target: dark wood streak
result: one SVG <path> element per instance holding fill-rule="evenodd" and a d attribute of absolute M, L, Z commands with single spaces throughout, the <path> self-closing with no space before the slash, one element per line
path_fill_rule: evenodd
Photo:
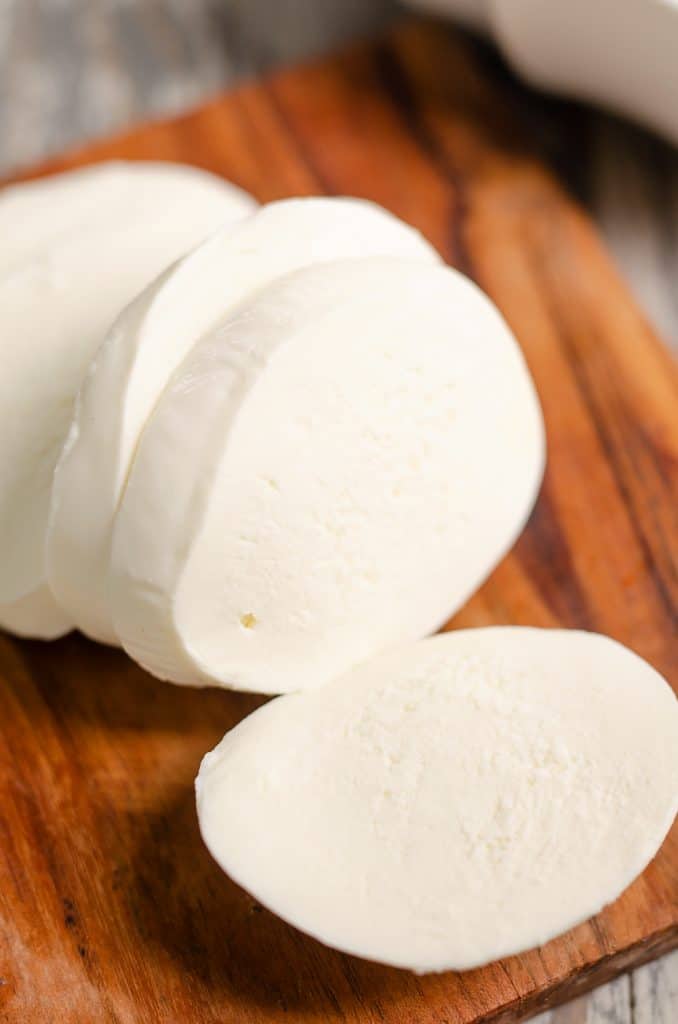
<path fill-rule="evenodd" d="M 566 185 L 567 190 L 588 206 L 592 203 L 592 184 L 590 178 L 593 132 L 596 114 L 589 108 L 577 102 L 556 97 L 532 87 L 516 75 L 497 50 L 483 39 L 470 36 L 469 41 L 474 65 L 481 71 L 493 95 L 502 95 L 501 119 L 494 124 L 494 136 L 501 139 L 503 148 L 518 146 L 521 152 L 529 154 L 531 158 L 551 168 Z"/>
<path fill-rule="evenodd" d="M 585 588 L 579 580 L 568 541 L 561 528 L 557 508 L 551 496 L 548 472 L 526 530 L 516 545 L 516 554 L 541 593 L 559 623 L 567 627 L 596 630 L 596 618 L 589 604 Z M 548 573 L 543 572 L 544 565 L 549 565 Z"/>
<path fill-rule="evenodd" d="M 541 276 L 544 283 L 544 293 L 554 305 L 554 318 L 558 321 L 560 342 L 567 351 L 569 365 L 576 378 L 579 390 L 589 413 L 590 418 L 615 479 L 621 502 L 631 523 L 645 562 L 646 567 L 670 622 L 675 622 L 676 607 L 664 580 L 661 564 L 655 559 L 651 540 L 647 535 L 636 512 L 636 503 L 644 492 L 638 489 L 638 484 L 643 482 L 639 474 L 633 486 L 629 485 L 628 477 L 620 460 L 613 434 L 608 424 L 608 417 L 597 401 L 591 385 L 585 362 L 582 358 L 577 346 L 568 329 L 568 317 L 560 314 L 553 292 L 543 274 L 539 261 L 535 260 L 533 265 L 535 274 Z M 607 386 L 611 386 L 614 371 L 611 365 L 607 370 Z M 647 496 L 645 495 L 643 504 L 647 506 Z M 601 337 L 597 343 L 604 343 Z"/>
<path fill-rule="evenodd" d="M 661 529 L 660 536 L 662 544 L 662 559 L 671 574 L 670 582 L 674 587 L 678 587 L 678 560 L 671 548 L 671 539 L 673 539 L 673 546 L 678 554 L 678 456 L 662 448 L 660 444 L 649 436 L 642 423 L 635 423 L 634 435 L 641 446 L 646 457 L 652 462 L 656 474 L 660 480 L 673 482 L 673 487 L 669 489 L 668 500 L 669 514 L 674 513 L 671 525 L 672 533 L 668 538 Z M 678 601 L 674 601 L 674 619 L 678 619 Z M 650 513 L 656 516 L 656 507 L 650 504 Z M 678 392 L 675 400 L 678 407 Z"/>
<path fill-rule="evenodd" d="M 623 432 L 626 454 L 631 466 L 631 474 L 633 478 L 643 481 L 648 495 L 656 491 L 644 468 L 648 460 L 655 470 L 659 470 L 663 462 L 663 471 L 655 474 L 661 487 L 678 480 L 676 461 L 667 455 L 662 458 L 654 443 L 641 428 L 639 424 L 629 423 L 627 418 Z M 656 502 L 648 501 L 645 506 L 645 512 L 652 524 L 655 543 L 660 557 L 653 557 L 653 574 L 665 592 L 665 601 L 669 615 L 674 625 L 678 626 L 678 592 L 672 594 L 671 589 L 678 587 L 678 566 L 672 556 L 670 545 L 670 539 L 666 534 L 660 520 L 655 514 Z M 670 503 L 673 499 L 670 486 L 666 486 L 666 502 Z M 674 537 L 678 535 L 678 518 L 671 523 Z M 629 490 L 628 500 L 635 505 L 638 498 Z M 646 537 L 648 548 L 650 547 L 650 537 Z"/>
<path fill-rule="evenodd" d="M 287 114 L 284 105 L 280 100 L 272 84 L 263 83 L 261 89 L 265 92 L 271 107 L 284 130 L 296 149 L 303 162 L 310 172 L 317 183 L 319 190 L 323 193 L 329 195 L 337 194 L 337 190 L 320 168 L 312 150 L 306 143 L 302 134 L 298 131 L 294 122 Z"/>
<path fill-rule="evenodd" d="M 451 158 L 439 145 L 434 135 L 427 130 L 426 124 L 420 114 L 416 93 L 413 89 L 396 49 L 387 42 L 374 47 L 374 60 L 378 75 L 386 93 L 401 117 L 402 122 L 414 140 L 430 158 L 433 164 L 450 184 L 454 193 L 454 212 L 449 229 L 451 260 L 455 266 L 469 276 L 474 277 L 471 254 L 465 239 L 465 225 L 468 214 L 468 197 L 464 176 Z"/>

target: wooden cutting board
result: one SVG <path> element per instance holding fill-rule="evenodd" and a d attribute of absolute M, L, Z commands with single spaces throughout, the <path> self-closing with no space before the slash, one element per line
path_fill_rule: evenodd
<path fill-rule="evenodd" d="M 489 73 L 480 50 L 463 37 L 415 23 L 379 43 L 247 87 L 179 120 L 153 125 L 53 162 L 33 175 L 113 157 L 181 159 L 224 174 L 265 200 L 296 194 L 349 193 L 375 199 L 423 230 L 450 262 L 469 273 L 498 303 L 520 340 L 540 393 L 548 430 L 549 464 L 541 497 L 523 538 L 451 626 L 514 623 L 579 627 L 603 631 L 628 644 L 676 682 L 676 502 L 678 487 L 678 386 L 674 367 L 628 296 L 588 220 L 547 171 L 514 91 Z M 51 645 L 0 638 L 0 1019 L 5 1022 L 163 1022 L 177 1024 L 274 1021 L 457 1024 L 518 1021 L 678 945 L 678 828 L 642 877 L 603 914 L 540 949 L 468 973 L 418 977 L 332 952 L 275 919 L 221 874 L 203 849 L 196 824 L 191 783 L 203 753 L 261 701 L 248 695 L 182 690 L 151 679 L 121 654 L 73 636 Z"/>

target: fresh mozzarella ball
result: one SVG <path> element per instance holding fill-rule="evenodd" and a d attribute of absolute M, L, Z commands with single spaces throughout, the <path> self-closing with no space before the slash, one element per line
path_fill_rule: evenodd
<path fill-rule="evenodd" d="M 35 638 L 37 633 L 40 639 L 50 640 L 59 638 L 72 629 L 72 622 L 65 612 L 59 607 L 46 587 L 40 587 L 29 595 L 10 604 L 0 606 L 0 628 L 22 637 Z"/>
<path fill-rule="evenodd" d="M 216 234 L 156 280 L 119 318 L 93 361 L 80 393 L 71 433 L 56 470 L 47 541 L 47 576 L 55 597 L 80 629 L 94 638 L 114 644 L 117 640 L 111 617 L 108 586 L 113 521 L 143 426 L 177 365 L 196 341 L 229 313 L 235 305 L 277 277 L 301 266 L 339 258 L 384 254 L 438 263 L 439 257 L 418 233 L 376 205 L 361 200 L 309 198 L 271 203 L 240 224 Z"/>
<path fill-rule="evenodd" d="M 678 808 L 678 705 L 669 687 L 649 665 L 617 643 L 599 635 L 570 631 L 499 627 L 448 633 L 398 648 L 362 665 L 320 690 L 278 698 L 244 720 L 204 759 L 196 785 L 200 828 L 211 854 L 232 878 L 283 919 L 340 950 L 416 971 L 465 970 L 543 943 L 597 912 L 625 889 L 657 852 Z"/>
<path fill-rule="evenodd" d="M 114 317 L 159 271 L 224 222 L 243 216 L 252 210 L 255 203 L 237 188 L 198 169 L 166 164 L 120 164 L 116 162 L 0 191 L 0 360 L 0 405 L 5 423 L 0 458 L 0 626 L 46 639 L 67 631 L 73 625 L 68 615 L 59 611 L 46 582 L 45 539 L 53 471 L 71 422 L 74 400 L 88 364 Z"/>
<path fill-rule="evenodd" d="M 111 590 L 115 629 L 126 651 L 157 676 L 191 685 L 215 684 L 263 692 L 280 692 L 319 686 L 360 661 L 398 641 L 431 633 L 468 598 L 512 544 L 532 507 L 542 474 L 544 447 L 540 408 L 518 346 L 494 306 L 471 282 L 451 269 L 422 262 L 372 258 L 329 263 L 298 271 L 265 287 L 195 346 L 172 379 L 143 432 L 114 527 Z"/>

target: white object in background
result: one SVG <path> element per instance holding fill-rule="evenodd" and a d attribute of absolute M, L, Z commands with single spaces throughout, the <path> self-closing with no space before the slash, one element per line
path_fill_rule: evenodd
<path fill-rule="evenodd" d="M 279 279 L 261 290 L 193 348 L 162 395 L 142 435 L 115 524 L 111 568 L 111 590 L 115 629 L 127 652 L 155 675 L 187 685 L 217 685 L 273 693 L 320 686 L 356 663 L 397 642 L 433 631 L 470 596 L 516 539 L 532 507 L 543 471 L 544 443 L 539 405 L 519 348 L 495 307 L 468 279 L 448 268 L 424 262 L 374 258 L 316 265 Z"/>
<path fill-rule="evenodd" d="M 542 0 L 407 0 L 411 5 L 445 14 L 482 30 L 492 38 L 517 72 L 539 87 L 600 105 L 639 121 L 678 145 L 678 1 L 674 0 L 572 0 L 560 3 Z"/>
<path fill-rule="evenodd" d="M 0 192 L 0 361 L 0 407 L 4 426 L 0 453 L 0 626 L 24 635 L 50 639 L 72 629 L 72 621 L 56 604 L 46 583 L 45 540 L 53 472 L 72 418 L 75 396 L 91 358 L 115 316 L 163 268 L 221 224 L 241 217 L 255 207 L 254 201 L 230 183 L 192 167 L 156 163 L 113 163 L 12 187 Z"/>
<path fill-rule="evenodd" d="M 611 639 L 584 632 L 507 627 L 451 632 L 395 649 L 364 664 L 320 690 L 278 698 L 250 715 L 204 758 L 196 784 L 199 823 L 206 845 L 221 867 L 260 902 L 298 928 L 343 951 L 420 972 L 468 969 L 540 945 L 594 914 L 621 893 L 654 857 L 674 819 L 678 803 L 678 702 L 666 682 L 643 660 Z"/>
<path fill-rule="evenodd" d="M 47 541 L 48 582 L 60 604 L 71 614 L 77 626 L 91 637 L 111 644 L 117 641 L 109 606 L 108 579 L 114 518 L 139 438 L 148 417 L 172 373 L 194 343 L 241 301 L 274 278 L 305 265 L 333 259 L 384 254 L 438 263 L 439 256 L 420 234 L 374 204 L 355 199 L 306 198 L 272 202 L 235 227 L 216 234 L 160 277 L 119 318 L 93 361 L 80 393 L 71 433 L 56 470 Z"/>

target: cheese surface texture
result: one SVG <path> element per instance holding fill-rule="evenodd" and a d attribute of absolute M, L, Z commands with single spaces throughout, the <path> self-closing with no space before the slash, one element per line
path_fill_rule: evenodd
<path fill-rule="evenodd" d="M 112 620 L 108 590 L 113 522 L 142 429 L 174 370 L 195 343 L 228 316 L 228 311 L 277 277 L 300 267 L 335 259 L 383 254 L 438 263 L 439 257 L 422 236 L 381 208 L 362 200 L 309 198 L 270 203 L 239 224 L 217 233 L 160 276 L 119 318 L 95 357 L 81 388 L 70 435 L 56 469 L 47 540 L 47 570 L 51 590 L 79 628 L 95 639 L 115 643 L 117 639 Z"/>
<path fill-rule="evenodd" d="M 110 580 L 115 630 L 127 652 L 155 675 L 189 685 L 215 684 L 263 692 L 282 692 L 319 686 L 389 645 L 433 631 L 469 597 L 514 541 L 534 502 L 543 469 L 544 445 L 539 406 L 518 346 L 494 306 L 471 282 L 453 270 L 423 262 L 372 258 L 329 263 L 297 271 L 262 289 L 196 344 L 169 382 L 143 432 L 115 524 Z"/>
<path fill-rule="evenodd" d="M 655 855 L 673 820 L 678 804 L 678 704 L 668 685 L 649 665 L 616 642 L 592 633 L 494 626 L 445 634 L 392 650 L 319 690 L 276 699 L 242 721 L 203 761 L 196 784 L 198 815 L 205 843 L 220 866 L 259 901 L 292 924 L 340 950 L 420 972 L 471 968 L 543 943 L 599 911 L 625 889 Z"/>
<path fill-rule="evenodd" d="M 53 471 L 71 423 L 75 397 L 88 365 L 112 321 L 122 308 L 166 266 L 221 224 L 249 212 L 256 204 L 236 187 L 195 168 L 168 164 L 112 163 L 6 189 L 0 193 L 0 356 L 4 370 L 0 376 L 0 403 L 5 423 L 0 454 L 0 625 L 38 637 L 53 637 L 70 629 L 73 620 L 57 608 L 46 581 L 45 539 Z"/>

